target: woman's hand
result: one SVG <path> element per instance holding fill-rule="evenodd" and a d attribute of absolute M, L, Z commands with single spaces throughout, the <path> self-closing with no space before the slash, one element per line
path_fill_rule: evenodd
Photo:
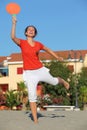
<path fill-rule="evenodd" d="M 17 21 L 16 16 L 12 16 L 12 23 L 15 24 L 16 24 Z"/>
<path fill-rule="evenodd" d="M 63 61 L 63 58 L 62 57 L 58 57 L 57 60 L 62 61 Z"/>

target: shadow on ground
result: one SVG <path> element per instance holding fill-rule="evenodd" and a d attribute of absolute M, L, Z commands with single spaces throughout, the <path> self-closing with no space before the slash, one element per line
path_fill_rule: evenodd
<path fill-rule="evenodd" d="M 65 118 L 65 115 L 61 115 L 53 114 L 46 114 L 46 115 L 38 112 L 37 115 L 38 119 L 41 118 L 45 117 L 48 118 L 61 118 L 59 117 L 64 118 Z M 28 117 L 31 118 L 32 121 L 33 119 L 31 112 L 26 112 L 27 115 L 28 113 Z"/>

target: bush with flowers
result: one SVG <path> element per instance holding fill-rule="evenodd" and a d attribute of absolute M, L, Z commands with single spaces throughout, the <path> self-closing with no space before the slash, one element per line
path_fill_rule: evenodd
<path fill-rule="evenodd" d="M 46 94 L 42 96 L 38 96 L 37 99 L 37 107 L 40 107 L 41 108 L 45 105 L 51 105 L 53 103 L 50 95 L 48 94 Z"/>

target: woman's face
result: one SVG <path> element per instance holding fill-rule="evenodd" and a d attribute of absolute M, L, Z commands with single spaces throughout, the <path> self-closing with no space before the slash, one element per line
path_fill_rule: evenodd
<path fill-rule="evenodd" d="M 35 31 L 34 27 L 28 27 L 28 28 L 26 32 L 27 37 L 32 37 L 32 39 L 35 35 Z"/>

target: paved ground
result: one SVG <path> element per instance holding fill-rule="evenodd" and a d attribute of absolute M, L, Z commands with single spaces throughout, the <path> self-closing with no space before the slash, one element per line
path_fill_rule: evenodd
<path fill-rule="evenodd" d="M 34 124 L 32 120 L 31 119 L 31 114 L 30 112 L 20 111 L 0 111 L 0 130 L 87 130 L 87 111 L 39 111 L 38 114 L 39 122 L 38 124 Z"/>

